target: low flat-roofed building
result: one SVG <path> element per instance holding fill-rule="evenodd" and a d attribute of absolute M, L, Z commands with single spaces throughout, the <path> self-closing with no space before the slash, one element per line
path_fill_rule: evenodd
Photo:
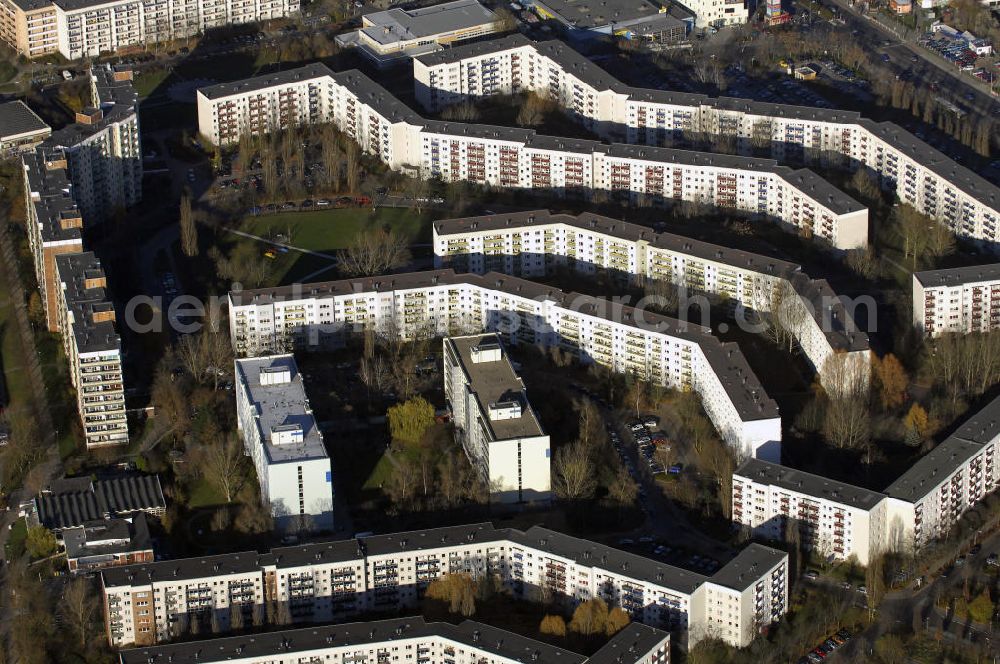
<path fill-rule="evenodd" d="M 142 512 L 151 516 L 161 516 L 165 511 L 166 505 L 158 475 L 130 475 L 94 480 L 89 477 L 67 478 L 56 480 L 35 499 L 32 513 L 29 517 L 29 521 L 57 532 L 70 528 L 81 526 L 88 522 L 107 519 L 115 517 L 122 518 Z"/>
<path fill-rule="evenodd" d="M 0 104 L 0 156 L 30 150 L 40 143 L 51 134 L 51 128 L 45 123 L 21 100 Z"/>
<path fill-rule="evenodd" d="M 452 43 L 480 37 L 497 32 L 500 28 L 499 17 L 476 0 L 455 0 L 431 6 L 409 9 L 398 7 L 362 15 L 362 26 L 358 31 L 337 37 L 337 41 L 343 46 L 356 46 L 379 67 L 408 62 L 413 56 L 438 50 Z"/>
<path fill-rule="evenodd" d="M 470 461 L 490 488 L 491 499 L 503 503 L 544 501 L 551 497 L 550 458 L 550 440 L 541 427 L 528 399 L 525 387 L 508 358 L 498 335 L 489 334 L 444 338 L 444 391 L 453 413 L 453 420 Z"/>
<path fill-rule="evenodd" d="M 329 529 L 333 527 L 333 496 L 331 463 L 305 391 L 304 383 L 293 356 L 289 354 L 236 360 L 236 391 L 238 426 L 243 438 L 247 455 L 251 457 L 257 472 L 262 502 L 269 507 L 278 527 L 297 529 Z"/>
<path fill-rule="evenodd" d="M 116 518 L 86 522 L 80 526 L 64 529 L 61 534 L 66 553 L 68 569 L 72 573 L 89 573 L 108 567 L 150 562 L 154 561 L 154 553 L 145 514 L 141 512 L 125 520 Z"/>

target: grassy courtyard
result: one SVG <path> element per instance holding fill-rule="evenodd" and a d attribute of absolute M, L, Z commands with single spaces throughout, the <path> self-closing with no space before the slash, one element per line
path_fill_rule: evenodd
<path fill-rule="evenodd" d="M 279 235 L 284 235 L 283 242 L 296 247 L 324 253 L 333 253 L 347 246 L 358 233 L 383 228 L 391 228 L 405 237 L 412 243 L 430 243 L 431 229 L 428 216 L 405 208 L 382 208 L 373 211 L 367 208 L 332 209 L 303 212 L 289 212 L 260 216 L 250 216 L 244 219 L 239 230 L 269 239 L 275 239 Z"/>

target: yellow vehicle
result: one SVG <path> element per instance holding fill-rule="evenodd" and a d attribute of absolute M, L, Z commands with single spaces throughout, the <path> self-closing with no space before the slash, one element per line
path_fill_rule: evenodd
<path fill-rule="evenodd" d="M 269 259 L 273 260 L 277 257 L 277 253 L 275 249 L 269 249 L 264 252 L 264 256 Z"/>
<path fill-rule="evenodd" d="M 785 59 L 781 59 L 778 63 L 780 67 L 786 69 L 789 67 L 789 63 Z"/>

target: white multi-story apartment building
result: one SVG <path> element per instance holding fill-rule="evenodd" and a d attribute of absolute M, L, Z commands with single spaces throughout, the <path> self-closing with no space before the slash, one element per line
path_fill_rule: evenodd
<path fill-rule="evenodd" d="M 950 332 L 965 334 L 975 332 L 987 332 L 1000 327 L 1000 263 L 974 266 L 926 271 L 913 273 L 912 296 L 913 324 L 922 333 L 931 337 Z"/>
<path fill-rule="evenodd" d="M 130 71 L 103 66 L 93 68 L 89 74 L 93 106 L 76 115 L 76 122 L 55 132 L 36 149 L 20 156 L 24 175 L 26 230 L 48 329 L 60 333 L 70 366 L 87 447 L 128 443 L 119 339 L 114 327 L 114 310 L 105 292 L 106 280 L 96 256 L 84 252 L 82 229 L 107 219 L 111 213 L 138 202 L 141 197 L 141 164 L 135 95 Z"/>
<path fill-rule="evenodd" d="M 790 329 L 827 391 L 841 392 L 847 379 L 852 389 L 869 384 L 870 350 L 867 334 L 855 328 L 853 317 L 825 280 L 810 279 L 796 264 L 669 233 L 657 233 L 649 228 L 589 213 L 574 216 L 537 210 L 439 221 L 433 223 L 433 245 L 435 266 L 480 274 L 493 270 L 527 278 L 542 277 L 554 270 L 568 267 L 583 275 L 602 270 L 641 286 L 657 280 L 691 292 L 711 294 L 732 302 L 734 306 L 758 312 L 778 311 L 783 325 Z M 741 310 L 736 317 L 750 323 Z M 681 317 L 690 313 L 683 307 Z"/>
<path fill-rule="evenodd" d="M 689 645 L 713 636 L 739 648 L 750 643 L 762 628 L 780 619 L 788 609 L 788 554 L 752 543 L 710 577 L 537 526 L 525 531 L 495 528 L 488 523 L 373 536 L 275 549 L 268 553 L 246 552 L 112 568 L 102 572 L 102 585 L 109 640 L 113 646 L 149 645 L 187 634 L 193 620 L 215 625 L 219 633 L 230 631 L 233 620 L 257 619 L 258 624 L 274 622 L 279 615 L 287 622 L 319 622 L 344 621 L 372 611 L 397 610 L 417 605 L 430 581 L 449 573 L 469 574 L 475 578 L 496 577 L 514 596 L 528 600 L 548 596 L 571 604 L 598 597 L 629 612 L 634 620 L 648 626 L 687 632 Z"/>
<path fill-rule="evenodd" d="M 429 623 L 419 616 L 410 617 L 295 630 L 284 630 L 253 635 L 213 639 L 209 641 L 131 649 L 119 654 L 121 664 L 147 664 L 151 662 L 253 664 L 265 661 L 269 664 L 301 664 L 305 662 L 327 662 L 331 664 L 389 663 L 398 661 L 419 664 L 500 664 L 529 661 L 538 664 L 670 664 L 670 633 L 631 622 L 589 657 L 481 623 L 467 620 L 459 624 L 436 622 Z"/>
<path fill-rule="evenodd" d="M 749 459 L 734 471 L 732 497 L 734 523 L 751 527 L 756 534 L 770 539 L 783 540 L 789 535 L 789 528 L 797 529 L 802 546 L 824 557 L 830 556 L 842 560 L 854 556 L 860 564 L 867 565 L 871 558 L 884 551 L 887 545 L 886 496 L 877 492 L 853 486 L 794 469 L 755 459 Z"/>
<path fill-rule="evenodd" d="M 275 355 L 236 360 L 235 368 L 237 424 L 244 441 L 246 453 L 253 461 L 260 486 L 261 500 L 270 510 L 278 527 L 298 529 L 331 529 L 333 525 L 333 492 L 331 462 L 307 397 L 303 380 L 292 355 Z"/>
<path fill-rule="evenodd" d="M 736 344 L 720 342 L 708 328 L 584 295 L 571 293 L 499 273 L 456 275 L 453 270 L 438 270 L 229 293 L 230 334 L 236 354 L 255 354 L 321 346 L 342 346 L 350 333 L 367 329 L 408 339 L 470 333 L 500 332 L 509 344 L 525 343 L 547 348 L 556 347 L 585 364 L 595 363 L 618 373 L 624 373 L 665 386 L 696 391 L 721 437 L 731 445 L 738 457 L 750 456 L 780 461 L 781 428 L 777 405 L 767 396 Z"/>
<path fill-rule="evenodd" d="M 121 49 L 194 36 L 212 28 L 280 18 L 296 14 L 299 10 L 299 0 L 0 0 L 0 38 L 21 54 L 31 58 L 58 53 L 69 59 L 93 57 Z"/>
<path fill-rule="evenodd" d="M 478 469 L 493 501 L 508 503 L 547 501 L 551 498 L 550 437 L 544 433 L 527 397 L 527 392 L 505 352 L 498 334 L 446 337 L 443 342 L 443 375 L 445 396 L 452 413 L 452 419 L 471 464 Z"/>
<path fill-rule="evenodd" d="M 863 564 L 884 551 L 915 552 L 936 538 L 946 536 L 962 515 L 1000 485 L 1000 399 L 995 399 L 928 454 L 921 458 L 883 491 L 876 492 L 782 466 L 753 459 L 747 460 L 733 474 L 733 521 L 751 528 L 769 538 L 785 538 L 789 527 L 798 527 L 803 545 L 843 560 L 853 555 Z"/>
<path fill-rule="evenodd" d="M 231 145 L 242 133 L 263 134 L 277 129 L 320 122 L 332 123 L 356 141 L 362 149 L 395 170 L 426 178 L 469 182 L 503 188 L 546 190 L 554 195 L 609 196 L 617 200 L 655 204 L 677 201 L 736 209 L 753 216 L 776 220 L 787 228 L 818 237 L 843 250 L 867 243 L 868 210 L 809 170 L 783 167 L 772 160 L 648 146 L 623 145 L 539 135 L 531 130 L 423 119 L 362 73 L 355 70 L 333 73 L 320 63 L 280 73 L 199 89 L 197 96 L 200 133 L 214 144 Z"/>
<path fill-rule="evenodd" d="M 432 111 L 457 101 L 492 95 L 532 91 L 554 100 L 587 128 L 606 139 L 639 145 L 671 147 L 710 138 L 739 154 L 766 154 L 783 162 L 844 164 L 853 169 L 864 167 L 878 176 L 881 186 L 918 210 L 945 223 L 952 232 L 993 246 L 1000 242 L 1000 189 L 893 123 L 872 121 L 855 112 L 785 105 L 627 86 L 561 41 L 532 42 L 519 34 L 500 39 L 460 46 L 446 51 L 419 56 L 413 60 L 417 102 Z M 847 240 L 843 227 L 834 237 L 825 232 L 824 221 L 805 228 L 845 249 L 866 242 L 867 229 L 858 225 Z M 775 198 L 778 192 L 768 191 L 766 197 Z"/>
<path fill-rule="evenodd" d="M 69 365 L 71 382 L 76 391 L 78 409 L 87 448 L 127 444 L 128 438 L 120 339 L 115 327 L 115 310 L 106 292 L 106 278 L 100 262 L 92 252 L 60 254 L 55 259 L 58 282 L 58 324 Z"/>

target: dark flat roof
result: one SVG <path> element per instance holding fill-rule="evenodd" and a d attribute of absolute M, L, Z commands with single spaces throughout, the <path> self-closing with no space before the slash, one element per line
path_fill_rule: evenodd
<path fill-rule="evenodd" d="M 546 8 L 557 14 L 562 21 L 578 29 L 593 29 L 612 24 L 625 26 L 634 23 L 654 19 L 660 15 L 660 5 L 648 0 L 536 0 L 536 4 Z"/>
<path fill-rule="evenodd" d="M 924 287 L 934 287 L 957 286 L 968 283 L 1000 280 L 1000 262 L 988 264 L 914 272 L 913 277 Z"/>
<path fill-rule="evenodd" d="M 7 138 L 13 136 L 38 132 L 49 131 L 50 127 L 22 101 L 16 100 L 6 103 L 0 104 L 0 138 Z"/>
<path fill-rule="evenodd" d="M 114 307 L 104 287 L 87 287 L 88 280 L 105 278 L 101 263 L 93 252 L 57 254 L 55 261 L 58 278 L 64 289 L 67 308 L 73 313 L 72 329 L 78 353 L 86 353 L 120 349 L 120 338 L 112 321 L 94 321 L 94 315 L 114 313 Z"/>
<path fill-rule="evenodd" d="M 35 499 L 40 523 L 51 529 L 58 529 L 79 526 L 88 521 L 101 520 L 110 515 L 125 515 L 139 511 L 156 511 L 164 509 L 166 505 L 157 475 L 137 475 L 92 481 L 88 478 L 73 478 L 69 481 L 57 481 L 52 483 L 49 490 L 44 492 Z"/>
<path fill-rule="evenodd" d="M 772 485 L 787 490 L 865 510 L 871 509 L 883 499 L 884 495 L 878 492 L 840 482 L 792 468 L 750 457 L 740 465 L 734 473 L 762 484 Z"/>
<path fill-rule="evenodd" d="M 291 653 L 318 651 L 349 646 L 360 647 L 411 640 L 427 641 L 433 639 L 445 640 L 488 652 L 505 661 L 532 662 L 539 664 L 583 664 L 588 661 L 600 664 L 615 661 L 625 664 L 638 661 L 643 654 L 640 647 L 647 645 L 647 652 L 667 637 L 667 633 L 646 627 L 627 629 L 591 658 L 492 626 L 468 620 L 456 625 L 440 622 L 426 622 L 420 615 L 403 618 L 286 630 L 249 635 L 124 650 L 119 655 L 121 664 L 156 664 L 160 663 L 185 664 L 228 661 L 235 659 L 266 659 Z M 610 647 L 613 654 L 624 651 L 626 657 L 620 660 L 610 659 L 601 654 Z M 628 651 L 629 646 L 639 648 L 637 652 Z"/>

